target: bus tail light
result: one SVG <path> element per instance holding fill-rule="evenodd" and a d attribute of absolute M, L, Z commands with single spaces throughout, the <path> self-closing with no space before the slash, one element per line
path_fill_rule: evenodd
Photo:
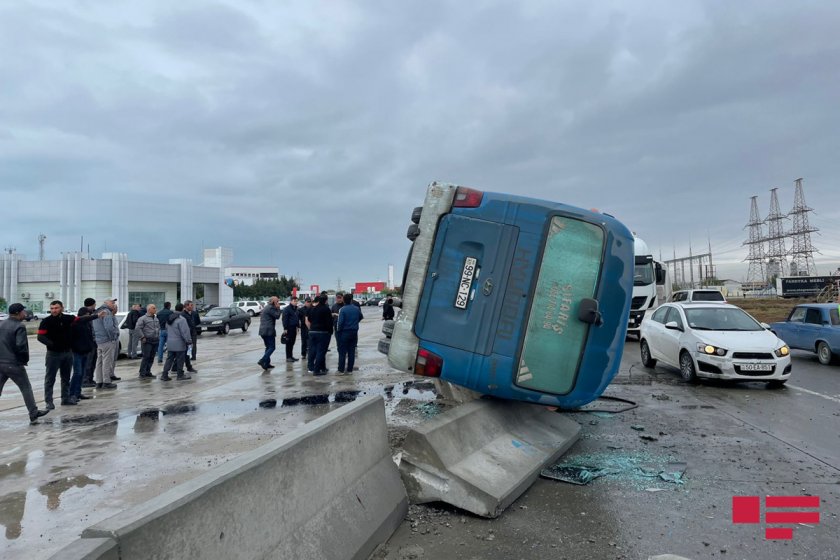
<path fill-rule="evenodd" d="M 443 363 L 443 359 L 439 356 L 422 348 L 418 350 L 415 365 L 414 374 L 432 377 L 438 377 L 441 375 Z"/>
<path fill-rule="evenodd" d="M 470 208 L 478 207 L 481 203 L 483 198 L 483 193 L 484 192 L 464 187 L 458 187 L 456 191 L 453 203 L 453 207 Z"/>

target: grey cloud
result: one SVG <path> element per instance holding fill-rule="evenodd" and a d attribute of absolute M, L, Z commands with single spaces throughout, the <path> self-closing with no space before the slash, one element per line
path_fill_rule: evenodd
<path fill-rule="evenodd" d="M 140 2 L 117 9 L 87 4 L 18 3 L 0 10 L 0 50 L 21 55 L 1 58 L 0 125 L 0 188 L 5 199 L 28 208 L 60 208 L 62 216 L 83 215 L 111 200 L 108 212 L 97 211 L 95 220 L 55 226 L 47 246 L 52 254 L 76 248 L 83 233 L 96 251 L 107 245 L 145 260 L 197 255 L 202 245 L 232 245 L 241 264 L 275 259 L 283 272 L 300 272 L 305 280 L 323 284 L 382 276 L 389 261 L 401 267 L 407 247 L 404 234 L 411 208 L 422 201 L 425 184 L 435 179 L 600 208 L 618 216 L 656 247 L 682 253 L 708 234 L 725 251 L 736 245 L 747 217 L 749 196 L 760 193 L 766 213 L 768 188 L 777 185 L 792 193 L 792 179 L 804 175 L 810 203 L 821 208 L 837 206 L 837 100 L 840 8 L 820 3 L 798 6 L 777 2 L 647 4 L 523 2 L 330 3 L 328 7 L 307 3 L 251 2 Z M 20 247 L 33 246 L 39 229 L 23 218 L 10 218 L 7 242 Z M 125 223 L 150 215 L 156 225 L 149 243 L 138 243 Z"/>

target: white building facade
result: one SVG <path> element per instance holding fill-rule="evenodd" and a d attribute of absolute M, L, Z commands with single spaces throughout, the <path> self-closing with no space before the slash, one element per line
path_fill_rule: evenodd
<path fill-rule="evenodd" d="M 117 297 L 119 307 L 124 310 L 134 303 L 145 305 L 152 303 L 160 306 L 166 301 L 174 303 L 195 298 L 196 289 L 200 286 L 204 293 L 203 302 L 228 307 L 233 301 L 232 289 L 225 285 L 223 271 L 217 267 L 195 266 L 191 259 L 173 259 L 166 263 L 131 261 L 126 253 L 104 253 L 100 259 L 93 259 L 85 252 L 65 252 L 60 260 L 28 261 L 15 252 L 0 255 L 0 295 L 7 303 L 20 302 L 34 311 L 46 311 L 52 300 L 61 300 L 67 310 L 77 310 L 88 297 L 95 299 L 98 304 L 108 297 Z M 219 252 L 228 252 L 232 260 L 232 250 L 220 248 Z"/>

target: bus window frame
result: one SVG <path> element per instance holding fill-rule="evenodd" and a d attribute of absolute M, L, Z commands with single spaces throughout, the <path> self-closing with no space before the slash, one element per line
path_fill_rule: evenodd
<path fill-rule="evenodd" d="M 600 290 L 605 264 L 608 242 L 609 231 L 605 226 L 604 222 L 592 222 L 577 214 L 554 210 L 546 216 L 546 220 L 541 237 L 541 243 L 539 249 L 540 258 L 529 288 L 529 303 L 523 325 L 523 335 L 517 347 L 517 351 L 514 357 L 514 371 L 511 378 L 513 386 L 520 390 L 541 394 L 563 396 L 570 394 L 575 390 L 580 373 L 580 367 L 584 356 L 585 350 L 589 343 L 591 330 L 595 325 L 586 325 L 586 332 L 577 361 L 573 378 L 568 391 L 564 393 L 559 393 L 535 389 L 517 384 L 516 372 L 521 362 L 526 339 L 528 326 L 533 308 L 535 290 L 542 270 L 551 222 L 557 216 L 569 219 L 574 219 L 598 227 L 603 233 L 600 260 L 600 265 L 595 283 L 595 292 L 592 297 L 596 299 Z M 574 320 L 578 320 L 576 316 L 572 315 Z"/>

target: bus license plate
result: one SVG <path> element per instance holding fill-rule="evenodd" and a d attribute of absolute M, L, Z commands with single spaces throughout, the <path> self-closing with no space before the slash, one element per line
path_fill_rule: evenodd
<path fill-rule="evenodd" d="M 755 363 L 747 363 L 743 364 L 739 364 L 742 371 L 770 371 L 774 368 L 772 364 Z"/>
<path fill-rule="evenodd" d="M 460 309 L 466 309 L 469 300 L 469 296 L 473 279 L 475 274 L 477 259 L 472 257 L 466 257 L 459 286 L 458 289 L 454 306 Z"/>

